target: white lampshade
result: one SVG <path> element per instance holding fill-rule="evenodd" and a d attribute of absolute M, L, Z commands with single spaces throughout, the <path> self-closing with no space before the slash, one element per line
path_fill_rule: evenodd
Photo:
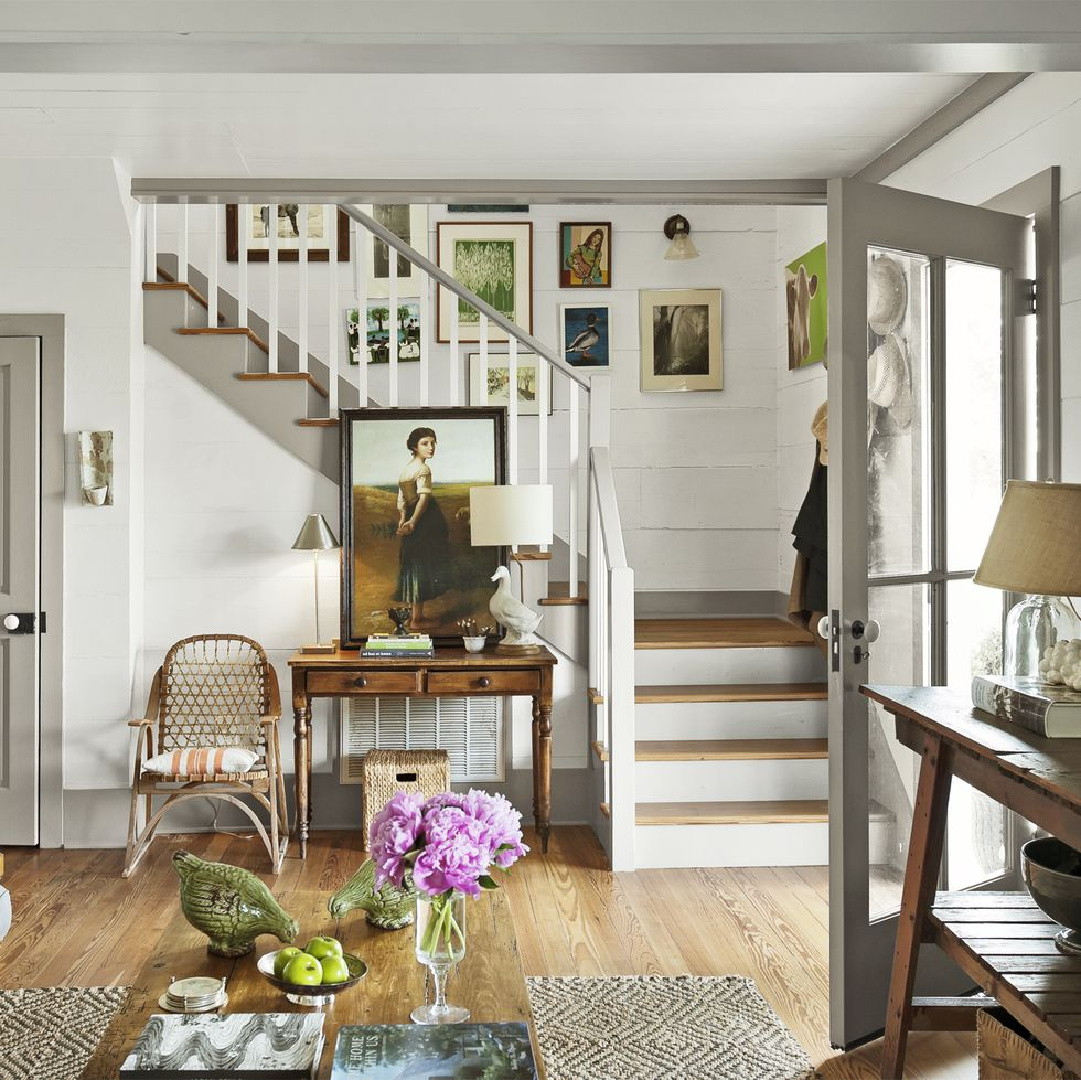
<path fill-rule="evenodd" d="M 553 542 L 553 489 L 551 485 L 527 484 L 493 485 L 470 488 L 470 521 L 472 546 L 547 545 Z"/>

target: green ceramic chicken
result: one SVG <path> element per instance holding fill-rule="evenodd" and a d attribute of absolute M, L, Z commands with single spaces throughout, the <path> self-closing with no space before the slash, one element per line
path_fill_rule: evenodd
<path fill-rule="evenodd" d="M 180 899 L 182 911 L 190 924 L 209 937 L 208 952 L 229 957 L 244 955 L 253 950 L 255 937 L 269 932 L 285 943 L 293 942 L 300 925 L 280 907 L 265 884 L 251 872 L 229 864 L 206 862 L 188 852 L 180 851 L 173 854 L 172 863 L 180 879 Z"/>
<path fill-rule="evenodd" d="M 330 900 L 328 906 L 331 916 L 335 919 L 340 919 L 349 912 L 357 908 L 364 909 L 368 922 L 381 929 L 394 930 L 410 925 L 413 921 L 416 896 L 411 874 L 407 874 L 403 888 L 399 888 L 390 883 L 384 884 L 377 892 L 374 887 L 375 867 L 373 860 L 368 859 L 353 876 Z"/>

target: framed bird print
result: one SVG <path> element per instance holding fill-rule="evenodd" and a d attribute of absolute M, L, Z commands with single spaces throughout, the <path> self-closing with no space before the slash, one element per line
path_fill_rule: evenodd
<path fill-rule="evenodd" d="M 429 633 L 438 645 L 460 644 L 458 620 L 472 618 L 480 625 L 492 622 L 488 605 L 495 588 L 490 578 L 505 559 L 505 548 L 471 546 L 469 488 L 505 482 L 505 408 L 358 409 L 341 411 L 342 649 L 359 648 L 370 633 L 389 631 L 388 607 L 409 608 L 408 630 Z"/>
<path fill-rule="evenodd" d="M 563 359 L 573 367 L 608 367 L 610 363 L 609 314 L 609 304 L 568 304 L 560 306 L 559 314 Z"/>

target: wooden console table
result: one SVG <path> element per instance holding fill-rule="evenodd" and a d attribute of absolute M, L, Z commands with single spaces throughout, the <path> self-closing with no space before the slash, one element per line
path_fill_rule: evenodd
<path fill-rule="evenodd" d="M 551 781 L 551 715 L 553 699 L 553 668 L 557 661 L 554 654 L 542 646 L 539 652 L 523 656 L 503 656 L 494 649 L 472 654 L 460 648 L 437 648 L 433 658 L 363 658 L 358 651 L 339 651 L 329 654 L 296 653 L 291 657 L 297 824 L 301 859 L 306 857 L 311 817 L 310 789 L 311 773 L 311 698 L 369 695 L 423 697 L 493 695 L 527 695 L 533 698 L 532 740 L 533 758 L 533 803 L 535 823 L 543 852 L 547 850 L 550 821 Z"/>
<path fill-rule="evenodd" d="M 895 716 L 899 741 L 922 756 L 891 978 L 881 1072 L 884 1080 L 902 1077 L 907 1037 L 913 1018 L 912 992 L 920 942 L 934 942 L 971 978 L 1063 1061 L 1069 1071 L 1081 1074 L 1081 958 L 1058 953 L 1053 939 L 1061 927 L 1042 914 L 1026 892 L 935 892 L 943 845 L 951 779 L 955 776 L 1076 848 L 1081 848 L 1081 739 L 1047 739 L 973 709 L 966 693 L 946 688 L 866 686 L 860 689 Z M 921 1011 L 930 1012 L 933 1006 L 920 1004 Z"/>

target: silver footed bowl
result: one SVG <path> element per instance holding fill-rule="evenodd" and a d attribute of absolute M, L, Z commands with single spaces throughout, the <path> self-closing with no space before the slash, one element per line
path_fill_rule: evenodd
<path fill-rule="evenodd" d="M 1021 848 L 1022 875 L 1029 892 L 1039 908 L 1052 919 L 1067 928 L 1055 938 L 1058 950 L 1073 955 L 1081 954 L 1081 854 L 1054 836 L 1046 836 L 1027 841 Z"/>
<path fill-rule="evenodd" d="M 350 953 L 342 953 L 351 977 L 343 982 L 314 985 L 309 986 L 291 983 L 274 976 L 274 962 L 281 950 L 275 950 L 261 956 L 257 963 L 257 969 L 271 985 L 285 992 L 287 999 L 294 1004 L 317 1006 L 332 1004 L 334 996 L 355 985 L 366 975 L 368 968 L 365 962 L 359 957 Z"/>

